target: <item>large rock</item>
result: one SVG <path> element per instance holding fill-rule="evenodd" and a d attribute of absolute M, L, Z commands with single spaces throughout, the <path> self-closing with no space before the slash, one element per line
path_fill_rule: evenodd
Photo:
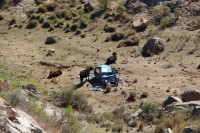
<path fill-rule="evenodd" d="M 144 57 L 149 57 L 155 55 L 157 55 L 164 51 L 165 43 L 165 42 L 162 38 L 158 37 L 152 37 L 154 38 L 150 38 L 144 46 L 143 48 L 142 55 Z"/>
<path fill-rule="evenodd" d="M 162 105 L 164 108 L 173 103 L 182 103 L 182 100 L 180 98 L 173 96 L 169 96 L 163 103 Z"/>
<path fill-rule="evenodd" d="M 61 41 L 61 37 L 57 36 L 49 36 L 51 37 L 47 37 L 45 44 L 52 44 L 57 43 L 60 39 Z"/>
<path fill-rule="evenodd" d="M 0 99 L 0 132 L 3 133 L 46 133 L 36 122 L 34 119 L 24 112 L 20 110 L 13 108 L 10 106 L 9 105 L 6 101 L 1 98 Z"/>
<path fill-rule="evenodd" d="M 195 106 L 195 107 L 192 112 L 192 117 L 195 119 L 199 119 L 200 117 L 200 106 Z"/>
<path fill-rule="evenodd" d="M 84 6 L 84 11 L 87 13 L 93 11 L 95 8 L 94 4 L 90 2 L 87 2 Z"/>
<path fill-rule="evenodd" d="M 137 14 L 138 13 L 145 11 L 147 9 L 147 5 L 141 2 L 136 2 L 132 3 L 126 3 L 125 5 L 129 13 Z"/>
<path fill-rule="evenodd" d="M 183 129 L 183 133 L 200 133 L 200 129 L 195 126 L 188 126 Z"/>
<path fill-rule="evenodd" d="M 200 101 L 200 91 L 196 90 L 189 90 L 184 92 L 180 95 L 181 97 L 184 102 L 195 101 Z"/>
<path fill-rule="evenodd" d="M 132 23 L 133 28 L 139 31 L 141 30 L 145 30 L 147 26 L 148 20 L 144 18 L 140 18 L 142 19 L 139 19 L 135 21 L 133 21 L 133 25 Z"/>

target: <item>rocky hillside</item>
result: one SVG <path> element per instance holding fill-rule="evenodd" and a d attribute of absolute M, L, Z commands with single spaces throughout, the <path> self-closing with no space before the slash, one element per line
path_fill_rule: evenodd
<path fill-rule="evenodd" d="M 8 102 L 2 101 L 2 118 L 0 121 L 0 130 L 3 132 L 20 132 L 79 133 L 129 132 L 134 133 L 138 132 L 159 133 L 194 133 L 199 132 L 200 98 L 200 0 L 194 0 L 89 0 L 0 0 L 0 43 L 1 47 L 0 54 L 0 96 Z M 87 82 L 84 77 L 82 84 L 80 82 L 79 73 L 89 67 L 95 67 L 105 64 L 115 51 L 117 59 L 111 66 L 117 69 L 120 81 L 117 87 L 108 86 L 102 91 L 91 91 L 91 88 L 99 84 L 96 79 L 92 77 Z M 27 123 L 32 121 L 32 125 Z M 26 117 L 20 118 L 25 115 Z"/>

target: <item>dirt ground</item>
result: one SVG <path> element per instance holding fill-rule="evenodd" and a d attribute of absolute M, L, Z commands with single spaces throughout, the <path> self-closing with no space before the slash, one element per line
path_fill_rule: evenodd
<path fill-rule="evenodd" d="M 1 47 L 0 54 L 0 58 L 5 64 L 12 71 L 14 75 L 22 79 L 33 81 L 38 81 L 45 90 L 50 91 L 56 91 L 72 84 L 79 84 L 79 80 L 78 76 L 79 72 L 89 66 L 93 66 L 93 67 L 104 64 L 107 57 L 109 57 L 114 51 L 118 53 L 118 58 L 117 63 L 112 66 L 118 69 L 123 82 L 117 88 L 113 88 L 111 92 L 107 94 L 103 94 L 102 92 L 96 92 L 88 91 L 91 87 L 90 83 L 85 83 L 82 87 L 77 90 L 86 93 L 93 107 L 95 112 L 99 112 L 110 111 L 119 106 L 124 106 L 130 109 L 134 109 L 138 107 L 141 102 L 148 102 L 160 104 L 170 95 L 176 95 L 187 89 L 200 89 L 200 74 L 196 69 L 200 61 L 200 54 L 198 49 L 194 54 L 187 54 L 194 46 L 193 39 L 196 34 L 195 32 L 190 32 L 179 29 L 182 27 L 176 27 L 162 31 L 158 34 L 162 37 L 170 39 L 165 48 L 165 52 L 150 58 L 143 58 L 140 54 L 142 48 L 149 36 L 147 36 L 151 29 L 149 28 L 143 33 L 138 34 L 142 38 L 139 46 L 132 47 L 116 48 L 118 42 L 111 42 L 105 43 L 104 41 L 108 34 L 103 32 L 101 25 L 92 32 L 86 32 L 86 38 L 82 39 L 78 36 L 75 36 L 71 33 L 66 34 L 60 30 L 56 30 L 52 32 L 48 32 L 45 30 L 39 28 L 32 30 L 12 28 L 7 30 L 6 26 L 0 26 L 0 43 Z M 47 77 L 51 67 L 40 65 L 40 61 L 56 64 L 61 64 L 70 67 L 66 69 L 63 69 L 63 73 L 60 77 L 56 78 L 57 84 L 51 82 Z M 62 37 L 62 40 L 55 44 L 49 45 L 45 45 L 45 40 L 47 36 L 57 35 Z M 136 102 L 129 103 L 125 101 L 130 91 L 135 91 L 137 94 L 137 98 Z M 56 53 L 52 56 L 45 56 L 50 48 L 55 49 Z M 148 92 L 149 96 L 145 99 L 141 99 L 140 96 L 143 92 Z M 122 64 L 122 60 L 127 60 L 128 64 Z M 121 95 L 121 91 L 125 91 L 127 95 Z M 179 50 L 183 44 L 181 44 L 182 42 L 185 44 L 181 50 Z M 134 83 L 135 78 L 139 82 Z M 189 40 L 185 41 L 185 39 L 189 38 Z M 134 53 L 134 48 L 137 51 Z M 178 29 L 181 32 L 177 32 Z M 97 49 L 101 49 L 98 52 Z"/>

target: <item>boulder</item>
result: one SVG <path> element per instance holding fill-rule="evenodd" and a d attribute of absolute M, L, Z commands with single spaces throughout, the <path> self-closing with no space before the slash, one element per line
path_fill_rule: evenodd
<path fill-rule="evenodd" d="M 147 26 L 148 22 L 148 20 L 144 18 L 140 18 L 142 19 L 139 19 L 135 21 L 133 21 L 132 26 L 133 28 L 139 31 L 141 30 L 145 30 Z"/>
<path fill-rule="evenodd" d="M 195 119 L 199 119 L 200 117 L 200 106 L 195 106 L 195 107 L 192 112 L 192 117 Z"/>
<path fill-rule="evenodd" d="M 94 4 L 90 2 L 87 2 L 84 6 L 84 10 L 87 14 L 88 13 L 94 10 L 95 8 Z"/>
<path fill-rule="evenodd" d="M 200 64 L 197 68 L 197 70 L 200 70 Z"/>
<path fill-rule="evenodd" d="M 57 36 L 49 36 L 51 37 L 47 37 L 45 44 L 52 44 L 57 43 L 60 39 L 61 41 L 61 37 Z"/>
<path fill-rule="evenodd" d="M 188 90 L 184 92 L 180 95 L 182 99 L 184 102 L 195 101 L 200 101 L 200 91 L 196 90 Z"/>
<path fill-rule="evenodd" d="M 200 129 L 195 126 L 188 126 L 183 129 L 183 133 L 200 133 Z"/>
<path fill-rule="evenodd" d="M 137 127 L 137 121 L 135 120 L 131 120 L 128 124 L 128 126 L 133 128 Z"/>
<path fill-rule="evenodd" d="M 170 128 L 166 128 L 163 133 L 173 133 L 173 132 Z"/>
<path fill-rule="evenodd" d="M 152 37 L 154 38 L 150 38 L 144 46 L 142 52 L 142 56 L 145 57 L 151 57 L 149 56 L 157 55 L 164 51 L 165 43 L 166 43 L 162 38 L 158 37 Z"/>
<path fill-rule="evenodd" d="M 24 112 L 18 109 L 14 108 L 11 107 L 6 101 L 1 98 L 0 99 L 0 132 L 5 133 L 46 133 L 36 122 L 34 119 Z"/>
<path fill-rule="evenodd" d="M 135 113 L 131 115 L 131 117 L 136 118 L 140 116 L 142 114 L 143 110 L 139 108 Z"/>
<path fill-rule="evenodd" d="M 182 103 L 182 100 L 180 98 L 173 96 L 169 96 L 163 103 L 162 105 L 164 108 L 173 103 Z"/>
<path fill-rule="evenodd" d="M 135 14 L 145 11 L 147 7 L 147 5 L 141 2 L 133 2 L 131 3 L 126 3 L 125 5 L 129 13 Z"/>

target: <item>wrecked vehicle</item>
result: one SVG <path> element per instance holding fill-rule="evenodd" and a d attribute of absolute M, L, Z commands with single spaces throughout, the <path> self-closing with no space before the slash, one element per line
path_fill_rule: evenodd
<path fill-rule="evenodd" d="M 94 70 L 94 74 L 97 80 L 101 83 L 104 88 L 109 84 L 109 85 L 114 86 L 118 86 L 119 80 L 118 74 L 116 73 L 118 73 L 116 69 L 108 65 L 99 65 L 101 66 L 97 66 Z"/>

